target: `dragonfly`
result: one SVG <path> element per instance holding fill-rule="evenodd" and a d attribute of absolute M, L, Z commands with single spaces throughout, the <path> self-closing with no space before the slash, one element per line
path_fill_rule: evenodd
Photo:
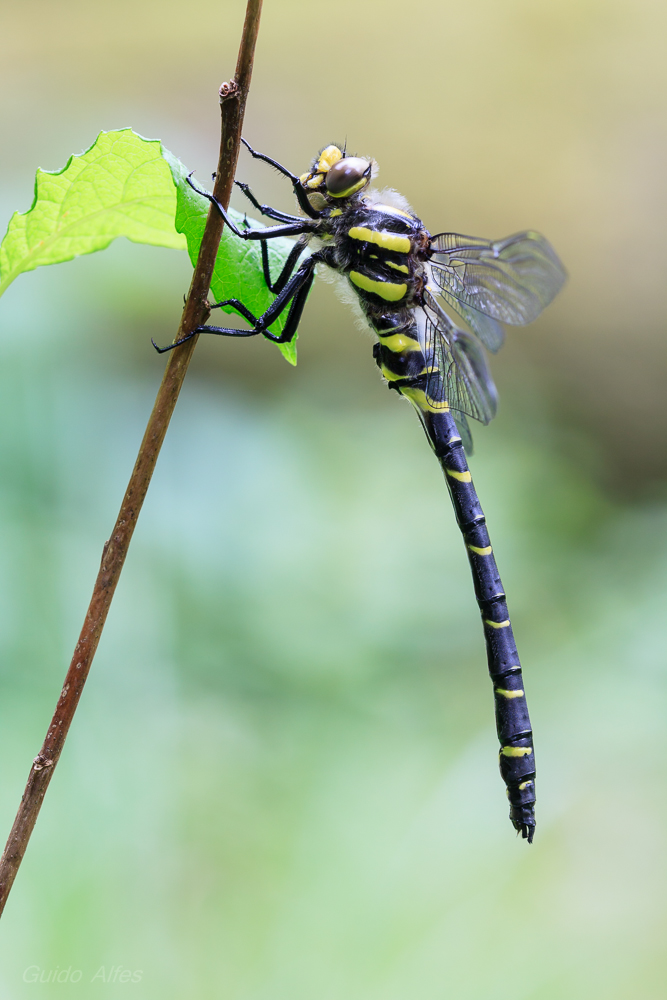
<path fill-rule="evenodd" d="M 536 231 L 524 231 L 496 241 L 446 232 L 431 235 L 400 194 L 370 186 L 378 168 L 372 158 L 347 155 L 345 147 L 330 143 L 316 155 L 309 171 L 299 176 L 242 140 L 251 155 L 281 172 L 291 183 L 301 215 L 288 214 L 260 203 L 246 183 L 235 182 L 257 211 L 276 224 L 260 228 L 239 228 L 216 198 L 188 179 L 191 186 L 213 204 L 233 234 L 241 240 L 260 241 L 264 281 L 275 298 L 264 313 L 257 317 L 236 297 L 212 304 L 211 308 L 232 307 L 250 326 L 240 329 L 204 324 L 165 348 L 154 345 L 159 354 L 173 349 L 199 334 L 239 337 L 260 336 L 284 344 L 295 336 L 318 266 L 330 268 L 355 295 L 363 316 L 376 335 L 373 355 L 386 384 L 414 406 L 431 447 L 442 468 L 467 553 L 484 631 L 489 672 L 493 685 L 500 768 L 509 800 L 511 821 L 518 834 L 531 843 L 535 832 L 535 754 L 521 667 L 505 596 L 483 513 L 465 456 L 473 449 L 468 417 L 487 425 L 497 411 L 497 392 L 487 364 L 486 351 L 497 352 L 504 340 L 504 324 L 521 325 L 533 322 L 561 288 L 567 275 L 551 244 Z M 271 277 L 267 240 L 289 236 L 298 237 L 277 278 Z M 273 333 L 269 327 L 286 312 L 283 332 Z"/>

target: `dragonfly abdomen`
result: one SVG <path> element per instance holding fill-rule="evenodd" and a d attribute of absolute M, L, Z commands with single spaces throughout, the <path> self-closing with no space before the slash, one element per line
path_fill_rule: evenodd
<path fill-rule="evenodd" d="M 384 378 L 397 389 L 404 389 L 407 379 L 411 383 L 426 374 L 425 360 L 417 328 L 411 310 L 402 310 L 393 316 L 385 314 L 376 319 L 374 327 L 379 342 L 375 345 L 375 358 Z"/>
<path fill-rule="evenodd" d="M 519 658 L 508 613 L 506 598 L 496 563 L 486 524 L 486 520 L 473 483 L 460 437 L 453 418 L 449 412 L 434 412 L 430 405 L 427 410 L 418 408 L 428 438 L 441 464 L 455 511 L 456 519 L 464 540 L 473 578 L 475 593 L 483 623 L 489 672 L 493 685 L 497 733 L 500 744 L 499 759 L 500 771 L 507 788 L 512 823 L 523 836 L 532 842 L 535 826 L 534 810 L 535 796 L 535 764 L 531 725 L 527 707 Z"/>
<path fill-rule="evenodd" d="M 397 390 L 413 403 L 418 412 L 449 412 L 443 379 L 438 378 L 438 370 L 426 362 L 423 346 L 423 337 L 418 326 L 414 310 L 402 309 L 392 315 L 385 312 L 374 315 L 366 309 L 369 319 L 379 339 L 374 348 L 374 357 L 390 387 Z M 430 388 L 428 399 L 425 390 L 428 381 Z"/>

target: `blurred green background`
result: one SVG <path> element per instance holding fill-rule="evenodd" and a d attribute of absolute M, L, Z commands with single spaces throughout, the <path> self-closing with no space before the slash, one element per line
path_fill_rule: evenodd
<path fill-rule="evenodd" d="M 300 172 L 330 140 L 378 159 L 381 183 L 402 190 L 429 228 L 496 237 L 530 226 L 549 235 L 571 274 L 558 301 L 529 329 L 512 330 L 494 366 L 502 407 L 491 427 L 477 430 L 473 469 L 507 590 L 530 697 L 539 766 L 537 837 L 532 848 L 514 838 L 497 769 L 491 689 L 467 564 L 440 474 L 412 411 L 381 385 L 364 335 L 328 284 L 318 282 L 303 319 L 296 370 L 267 342 L 200 342 L 163 451 L 83 700 L 1 925 L 1 1000 L 41 996 L 319 1000 L 663 1000 L 666 994 L 667 702 L 665 687 L 665 215 L 667 160 L 667 9 L 653 0 L 433 0 L 314 3 L 266 0 L 244 133 L 254 144 Z M 21 276 L 0 302 L 0 678 L 0 837 L 9 830 L 32 758 L 39 749 L 164 366 L 149 344 L 173 337 L 190 276 L 186 255 L 117 242 L 107 252 Z M 159 139 L 205 180 L 217 159 L 217 87 L 233 73 L 244 2 L 2 0 L 0 217 L 30 207 L 35 168 L 57 169 L 104 130 L 127 126 Z M 290 210 L 292 194 L 279 177 L 242 155 L 238 174 L 268 201 Z M 72 969 L 78 982 L 33 982 Z"/>

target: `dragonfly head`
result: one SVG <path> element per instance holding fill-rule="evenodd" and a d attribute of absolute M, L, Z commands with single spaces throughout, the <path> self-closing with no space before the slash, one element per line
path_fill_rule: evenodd
<path fill-rule="evenodd" d="M 310 171 L 300 177 L 301 184 L 310 193 L 337 200 L 351 197 L 367 186 L 371 179 L 373 167 L 373 161 L 366 158 L 351 156 L 345 156 L 343 151 L 336 145 L 326 146 L 315 160 Z"/>

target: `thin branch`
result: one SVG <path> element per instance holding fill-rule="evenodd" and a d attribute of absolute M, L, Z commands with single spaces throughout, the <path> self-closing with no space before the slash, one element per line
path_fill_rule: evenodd
<path fill-rule="evenodd" d="M 33 762 L 17 815 L 0 862 L 0 910 L 1 914 L 24 855 L 45 794 L 58 761 L 96 651 L 135 527 L 179 393 L 198 338 L 194 337 L 171 353 L 112 534 L 103 549 L 101 564 L 85 619 L 61 693 L 41 750 Z M 251 77 L 262 4 L 262 0 L 248 0 L 236 71 L 233 80 L 220 88 L 221 118 L 221 145 L 214 189 L 215 196 L 226 208 L 229 204 L 240 146 L 242 125 Z M 211 206 L 188 296 L 175 340 L 180 339 L 208 318 L 207 298 L 224 223 L 218 211 Z"/>

